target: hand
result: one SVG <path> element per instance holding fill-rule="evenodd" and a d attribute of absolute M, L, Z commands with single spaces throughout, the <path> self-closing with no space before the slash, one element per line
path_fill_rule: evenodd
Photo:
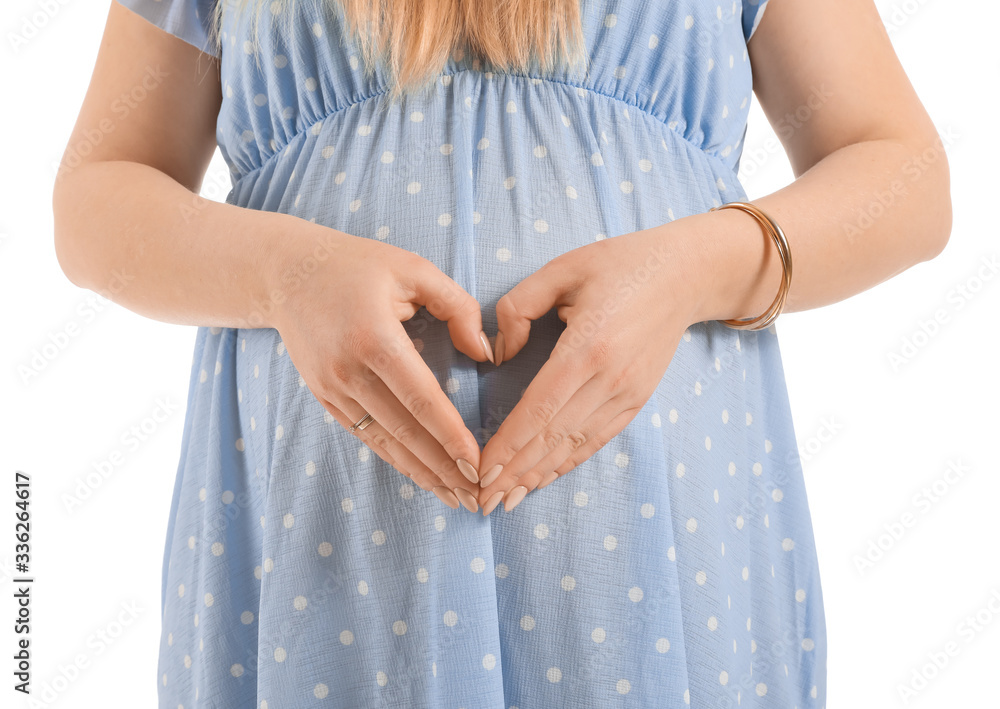
<path fill-rule="evenodd" d="M 492 360 L 492 354 L 482 329 L 480 306 L 475 299 L 428 260 L 397 246 L 312 225 L 288 238 L 288 246 L 273 257 L 274 267 L 267 276 L 276 307 L 269 323 L 279 331 L 289 355 L 309 390 L 340 424 L 348 428 L 369 412 L 375 421 L 352 432 L 384 460 L 455 510 L 460 502 L 471 511 L 477 511 L 479 444 L 414 346 L 402 323 L 415 315 L 423 304 L 434 317 L 446 322 L 455 348 L 478 361 Z M 302 265 L 308 261 L 319 266 L 307 273 Z M 286 293 L 286 282 L 297 283 Z"/>
<path fill-rule="evenodd" d="M 684 331 L 699 319 L 704 289 L 698 278 L 704 273 L 695 261 L 706 215 L 697 215 L 654 228 L 595 242 L 557 256 L 506 293 L 497 303 L 498 341 L 502 332 L 504 345 L 497 344 L 497 356 L 509 361 L 527 342 L 531 322 L 557 306 L 559 318 L 568 325 L 521 399 L 482 450 L 480 502 L 488 515 L 502 499 L 508 512 L 530 491 L 543 486 L 582 463 L 625 428 L 651 396 L 664 375 Z"/>

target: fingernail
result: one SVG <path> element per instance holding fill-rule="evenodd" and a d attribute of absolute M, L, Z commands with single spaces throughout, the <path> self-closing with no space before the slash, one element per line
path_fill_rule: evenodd
<path fill-rule="evenodd" d="M 439 486 L 432 488 L 432 492 L 445 504 L 452 509 L 457 509 L 460 503 L 458 499 L 453 492 L 444 486 Z"/>
<path fill-rule="evenodd" d="M 484 351 L 487 358 L 491 363 L 494 363 L 493 353 L 486 333 L 481 331 L 480 334 L 480 338 L 483 345 Z"/>
<path fill-rule="evenodd" d="M 456 460 L 457 466 L 464 476 L 473 483 L 479 483 L 479 475 L 475 468 L 467 461 L 461 458 Z"/>
<path fill-rule="evenodd" d="M 502 464 L 495 464 L 487 473 L 483 475 L 479 482 L 482 489 L 483 488 L 488 487 L 501 473 L 503 466 Z"/>
<path fill-rule="evenodd" d="M 522 485 L 518 485 L 510 490 L 504 499 L 505 511 L 509 512 L 519 503 L 524 499 L 528 491 L 526 487 Z"/>
<path fill-rule="evenodd" d="M 504 495 L 504 491 L 498 491 L 491 496 L 483 506 L 483 515 L 485 516 L 490 514 L 500 502 Z"/>
<path fill-rule="evenodd" d="M 539 484 L 536 489 L 544 488 L 558 477 L 558 473 L 555 471 L 551 471 L 542 478 Z"/>
<path fill-rule="evenodd" d="M 454 488 L 454 493 L 465 507 L 471 512 L 475 512 L 478 511 L 479 507 L 477 498 L 470 492 L 462 488 Z"/>
<path fill-rule="evenodd" d="M 495 339 L 494 356 L 494 362 L 496 366 L 499 366 L 503 360 L 505 342 L 504 337 L 502 332 L 498 331 Z"/>

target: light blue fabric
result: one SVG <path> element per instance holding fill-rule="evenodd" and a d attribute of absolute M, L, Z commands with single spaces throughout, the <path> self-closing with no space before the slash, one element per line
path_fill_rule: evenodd
<path fill-rule="evenodd" d="M 197 329 L 183 442 L 164 558 L 162 636 L 157 682 L 161 708 L 422 707 L 453 709 L 548 709 L 564 707 L 823 708 L 826 694 L 826 628 L 814 540 L 775 328 L 744 333 L 707 321 L 687 330 L 658 389 L 632 422 L 592 458 L 505 514 L 502 505 L 488 517 L 448 508 L 387 465 L 328 415 L 301 380 L 275 329 Z M 257 57 L 246 26 L 222 25 L 222 104 L 216 137 L 234 178 L 229 203 L 291 214 L 356 235 L 388 241 L 432 260 L 480 301 L 487 333 L 495 333 L 494 304 L 517 282 L 560 253 L 747 197 L 736 176 L 751 99 L 751 71 L 745 45 L 766 4 L 665 0 L 582 1 L 591 73 L 518 76 L 490 73 L 467 57 L 451 60 L 429 93 L 383 110 L 384 75 L 366 79 L 353 44 L 341 40 L 342 16 L 296 0 L 293 36 L 286 36 L 265 1 Z M 497 369 L 456 352 L 445 326 L 423 312 L 404 326 L 471 429 L 485 445 L 543 363 L 564 326 L 553 311 L 533 324 L 527 348 Z M 190 0 L 123 0 L 126 4 L 196 46 L 207 46 L 205 6 Z"/>
<path fill-rule="evenodd" d="M 742 25 L 747 44 L 755 32 L 763 15 L 762 11 L 769 0 L 743 0 Z"/>

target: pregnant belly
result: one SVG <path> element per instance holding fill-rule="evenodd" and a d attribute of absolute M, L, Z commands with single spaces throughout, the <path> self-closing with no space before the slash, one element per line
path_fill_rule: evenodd
<path fill-rule="evenodd" d="M 353 235 L 385 241 L 428 258 L 481 303 L 484 331 L 492 337 L 496 331 L 494 308 L 501 295 L 554 257 L 587 244 L 663 224 L 746 195 L 730 169 L 648 114 L 636 111 L 624 119 L 620 104 L 602 97 L 564 102 L 555 100 L 532 103 L 532 118 L 498 121 L 493 114 L 508 101 L 526 98 L 484 95 L 472 113 L 452 106 L 456 121 L 434 116 L 447 108 L 435 103 L 424 108 L 425 120 L 418 124 L 400 123 L 364 102 L 333 114 L 305 141 L 238 181 L 227 201 L 247 207 L 288 213 Z M 404 326 L 422 357 L 483 445 L 495 431 L 547 358 L 564 327 L 554 309 L 533 324 L 528 345 L 501 368 L 472 360 L 453 348 L 446 326 L 422 310 Z M 242 330 L 245 341 L 237 355 L 244 377 L 267 377 L 267 402 L 255 419 L 274 425 L 283 411 L 326 423 L 309 429 L 318 435 L 347 435 L 306 388 L 273 329 Z M 680 348 L 671 369 L 707 379 L 706 363 L 713 364 L 733 339 L 719 340 L 721 324 L 703 324 L 695 330 L 697 346 Z M 247 418 L 258 402 L 244 404 Z"/>

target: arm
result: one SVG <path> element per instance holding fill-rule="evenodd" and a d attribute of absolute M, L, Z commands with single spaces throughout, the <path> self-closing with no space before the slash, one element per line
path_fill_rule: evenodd
<path fill-rule="evenodd" d="M 479 362 L 485 360 L 480 309 L 474 299 L 430 261 L 390 244 L 324 227 L 297 217 L 202 200 L 196 195 L 215 147 L 215 128 L 221 100 L 217 61 L 113 1 L 93 78 L 61 165 L 53 195 L 56 251 L 61 267 L 73 283 L 101 293 L 138 314 L 173 323 L 224 327 L 275 328 L 309 391 L 345 429 L 368 412 L 376 421 L 353 435 L 425 490 L 433 490 L 449 507 L 474 504 L 469 475 L 457 466 L 459 458 L 475 470 L 480 446 L 401 325 L 423 306 L 436 318 L 446 322 L 456 348 Z M 123 104 L 122 94 L 139 96 L 145 97 Z M 307 258 L 320 265 L 305 272 Z M 335 307 L 339 317 L 325 316 Z"/>
<path fill-rule="evenodd" d="M 285 230 L 292 219 L 300 230 L 304 222 L 288 215 L 261 212 L 198 198 L 197 194 L 215 147 L 215 124 L 221 101 L 217 60 L 180 39 L 169 35 L 118 3 L 112 2 L 94 74 L 57 175 L 53 196 L 56 255 L 65 274 L 74 284 L 93 290 L 142 315 L 171 323 L 260 328 L 269 290 L 260 276 L 269 251 L 269 239 Z M 144 96 L 139 101 L 122 96 Z"/>
<path fill-rule="evenodd" d="M 807 310 L 843 300 L 939 254 L 949 239 L 952 221 L 949 170 L 942 141 L 899 63 L 872 0 L 843 0 L 837 3 L 811 3 L 771 0 L 748 46 L 754 73 L 755 92 L 771 125 L 782 126 L 779 137 L 788 155 L 797 179 L 783 189 L 752 201 L 783 227 L 793 258 L 793 277 L 784 312 Z M 702 221 L 705 229 L 687 231 L 702 237 L 698 249 L 706 260 L 703 272 L 713 281 L 705 293 L 697 321 L 753 317 L 767 310 L 781 282 L 781 262 L 772 243 L 748 214 L 729 209 L 691 217 Z M 802 107 L 806 121 L 786 120 Z"/>
<path fill-rule="evenodd" d="M 727 209 L 688 216 L 659 226 L 595 242 L 556 257 L 512 288 L 497 304 L 498 325 L 506 340 L 503 362 L 515 356 L 528 340 L 530 323 L 555 307 L 567 325 L 552 353 L 482 453 L 481 470 L 502 464 L 500 476 L 487 479 L 479 498 L 488 512 L 502 500 L 509 511 L 528 493 L 583 463 L 626 427 L 660 384 L 686 327 L 697 322 L 758 316 L 771 304 L 781 279 L 781 260 L 753 217 L 740 211 Z M 813 3 L 771 0 L 749 46 L 758 98 L 772 125 L 807 105 L 812 117 L 780 135 L 797 177 L 793 184 L 754 202 L 776 220 L 788 237 L 794 269 L 785 311 L 806 310 L 845 299 L 941 252 L 950 233 L 951 217 L 947 163 L 935 130 L 896 59 L 872 0 Z M 650 261 L 674 277 L 638 279 Z M 829 96 L 817 107 L 808 106 L 815 89 Z"/>

